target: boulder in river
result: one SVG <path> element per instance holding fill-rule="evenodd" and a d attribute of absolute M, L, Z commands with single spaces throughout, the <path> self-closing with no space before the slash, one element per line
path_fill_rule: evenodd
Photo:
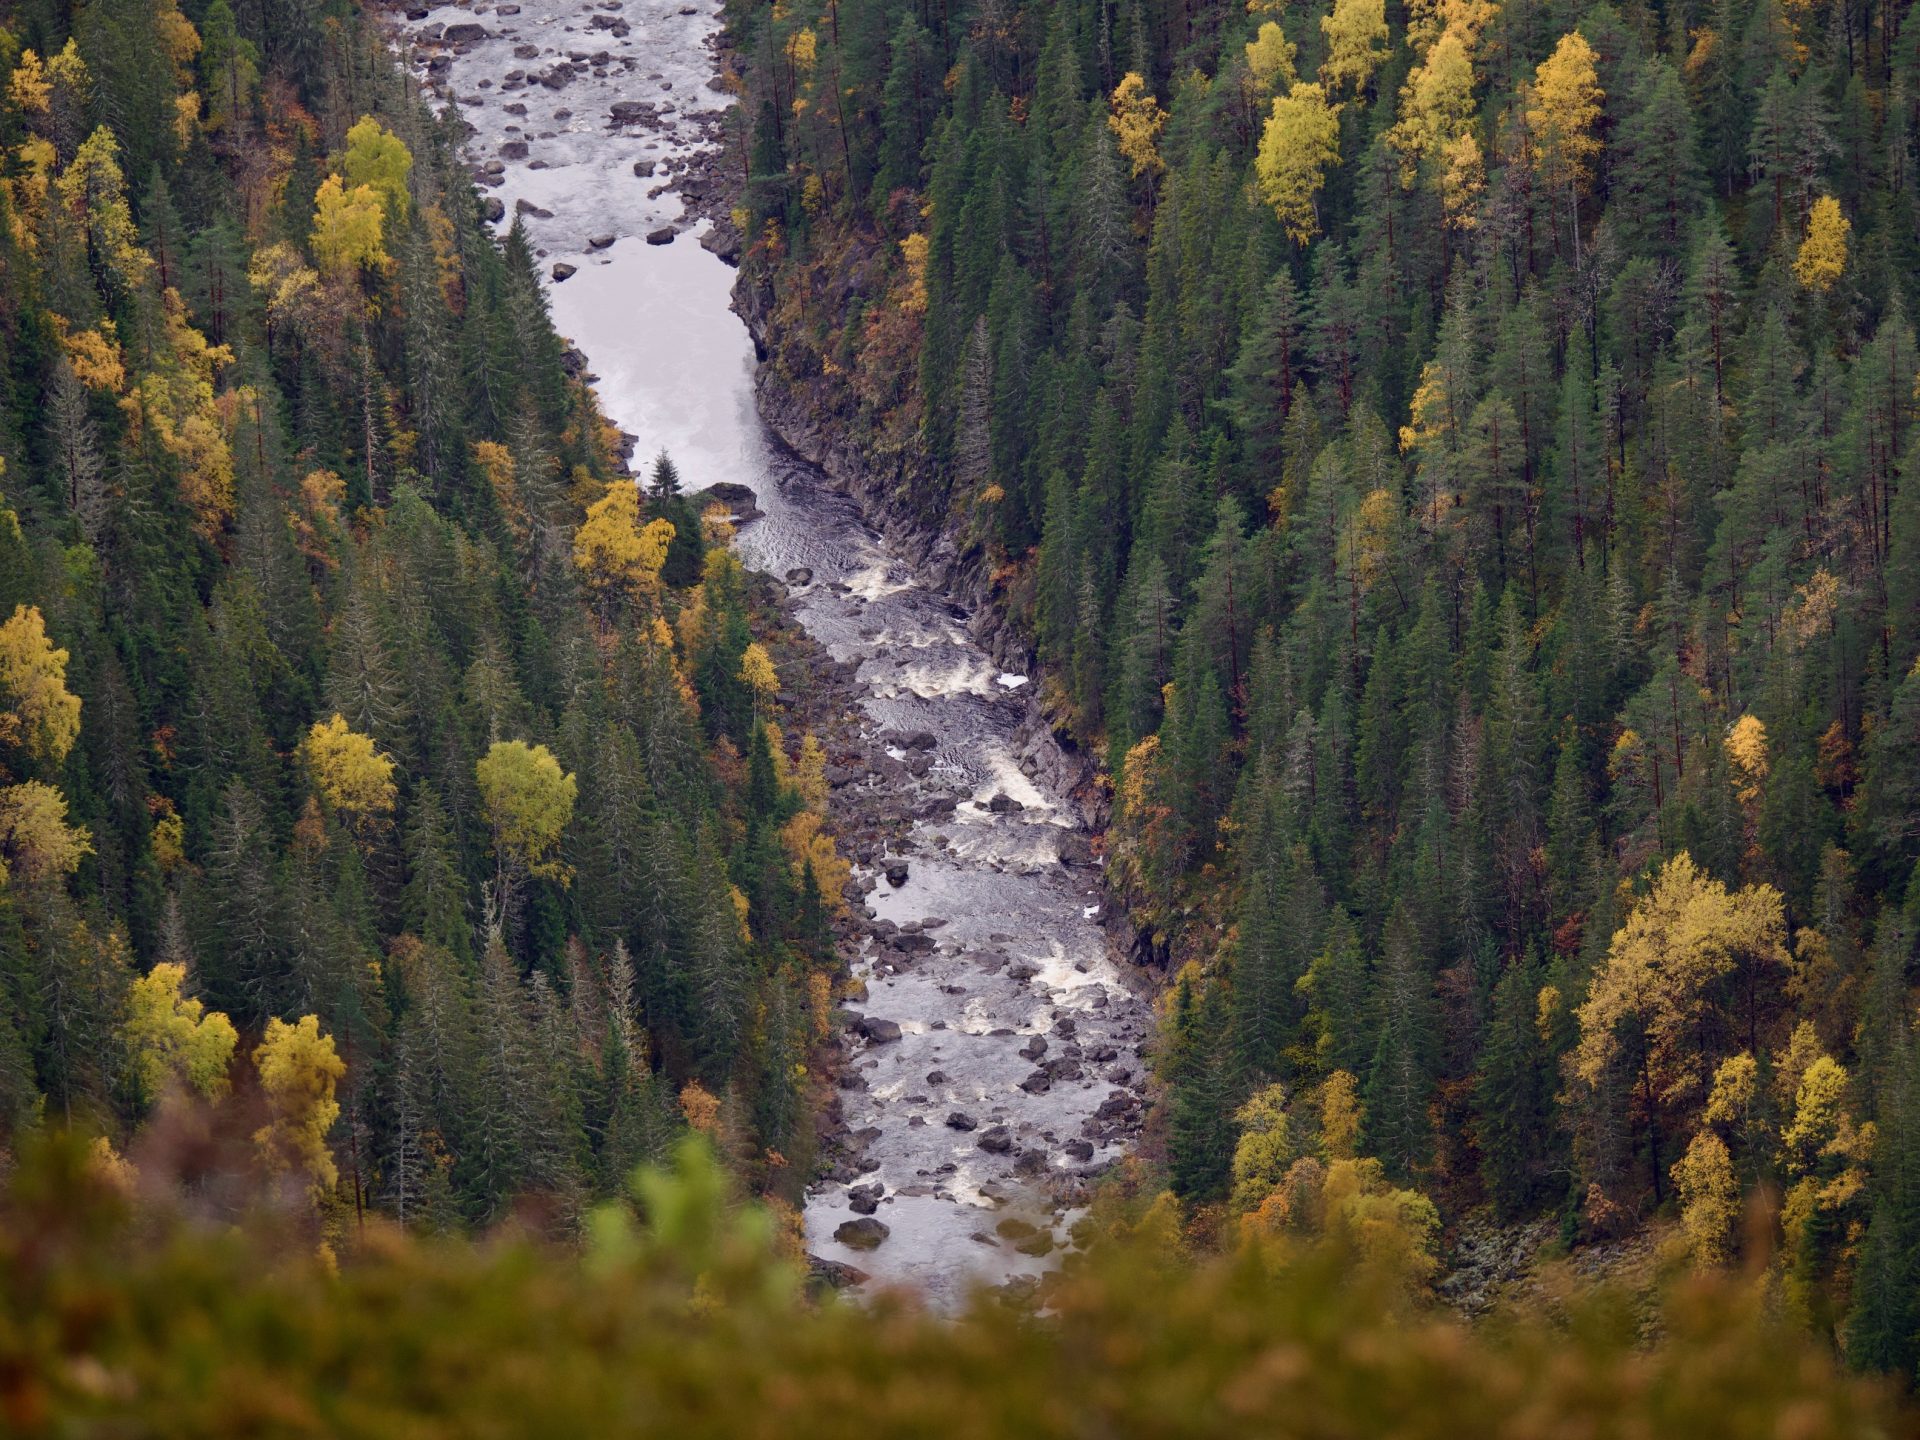
<path fill-rule="evenodd" d="M 903 887 L 909 877 L 909 865 L 903 861 L 899 861 L 887 866 L 884 873 L 889 885 L 895 888 Z"/>
<path fill-rule="evenodd" d="M 1020 1088 L 1031 1094 L 1038 1095 L 1047 1093 L 1052 1087 L 1052 1077 L 1046 1070 L 1040 1069 L 1032 1072 L 1020 1082 Z"/>
<path fill-rule="evenodd" d="M 786 584 L 797 587 L 802 587 L 812 584 L 813 572 L 809 567 L 794 567 L 786 572 Z"/>
<path fill-rule="evenodd" d="M 611 233 L 603 233 L 589 238 L 588 243 L 589 248 L 596 251 L 608 249 L 614 245 L 617 237 Z"/>
<path fill-rule="evenodd" d="M 670 245 L 675 237 L 675 232 L 671 226 L 663 226 L 647 233 L 645 237 L 646 244 L 657 246 Z"/>
<path fill-rule="evenodd" d="M 1094 856 L 1091 844 L 1085 836 L 1078 833 L 1069 833 L 1060 838 L 1058 849 L 1059 860 L 1062 865 L 1072 867 L 1091 866 L 1094 862 Z"/>
<path fill-rule="evenodd" d="M 977 1128 L 977 1122 L 974 1117 L 964 1112 L 956 1111 L 948 1115 L 945 1122 L 948 1128 L 962 1132 L 971 1132 Z M 984 1148 L 984 1136 L 982 1142 Z"/>
<path fill-rule="evenodd" d="M 556 262 L 552 268 L 552 278 L 556 283 L 565 281 L 577 273 L 577 266 L 566 262 Z"/>
<path fill-rule="evenodd" d="M 448 44 L 465 44 L 481 42 L 489 38 L 488 32 L 480 24 L 464 22 L 448 25 L 442 33 L 442 37 Z"/>
<path fill-rule="evenodd" d="M 890 1236 L 890 1227 L 871 1217 L 863 1216 L 843 1223 L 835 1230 L 834 1237 L 839 1243 L 858 1250 L 874 1250 Z"/>
<path fill-rule="evenodd" d="M 884 1193 L 884 1187 L 877 1182 L 853 1186 L 849 1190 L 849 1207 L 858 1215 L 870 1215 L 874 1214 Z"/>
<path fill-rule="evenodd" d="M 849 1028 L 866 1039 L 870 1044 L 879 1045 L 899 1042 L 902 1036 L 902 1029 L 896 1022 L 877 1017 L 861 1016 L 851 1022 Z"/>
<path fill-rule="evenodd" d="M 856 1267 L 809 1254 L 807 1258 L 810 1281 L 833 1290 L 845 1289 L 865 1283 L 868 1278 L 867 1274 Z"/>
<path fill-rule="evenodd" d="M 1025 808 L 1023 804 L 1001 791 L 990 798 L 987 807 L 990 813 L 999 814 L 1006 814 L 1019 812 Z"/>
<path fill-rule="evenodd" d="M 986 1152 L 996 1154 L 1006 1154 L 1012 1152 L 1013 1144 L 1011 1132 L 1007 1126 L 997 1124 L 981 1134 L 976 1142 L 978 1148 Z"/>

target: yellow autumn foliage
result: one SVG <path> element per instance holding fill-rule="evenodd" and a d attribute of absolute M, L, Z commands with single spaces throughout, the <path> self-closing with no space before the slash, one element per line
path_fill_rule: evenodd
<path fill-rule="evenodd" d="M 410 179 L 414 159 L 404 143 L 372 116 L 363 116 L 347 131 L 347 145 L 342 161 L 343 187 L 350 194 L 362 188 L 370 190 L 380 198 L 387 217 L 398 227 L 409 216 L 411 205 Z"/>
<path fill-rule="evenodd" d="M 589 506 L 574 539 L 574 562 L 591 588 L 604 599 L 641 598 L 655 594 L 675 531 L 671 522 L 657 518 L 641 526 L 638 490 L 631 481 L 622 479 L 609 483 L 603 496 Z"/>
<path fill-rule="evenodd" d="M 533 873 L 566 882 L 572 872 L 561 862 L 548 859 L 570 822 L 578 785 L 574 776 L 564 771 L 547 747 L 514 740 L 494 742 L 476 766 L 476 778 L 487 817 L 494 832 L 495 847 L 523 864 Z"/>
<path fill-rule="evenodd" d="M 1705 1057 L 1695 1040 L 1714 985 L 1743 957 L 1787 963 L 1783 898 L 1771 885 L 1747 886 L 1736 892 L 1698 869 L 1684 850 L 1666 864 L 1618 931 L 1578 1013 L 1581 1035 L 1573 1056 L 1574 1073 L 1589 1085 L 1598 1083 L 1630 1031 L 1638 1031 L 1648 1085 L 1659 1102 L 1682 1098 L 1703 1086 Z"/>
<path fill-rule="evenodd" d="M 1850 223 L 1842 213 L 1837 198 L 1822 195 L 1814 203 L 1809 214 L 1807 233 L 1796 254 L 1793 264 L 1794 277 L 1803 288 L 1819 293 L 1826 293 L 1837 283 L 1847 264 Z"/>
<path fill-rule="evenodd" d="M 210 538 L 218 534 L 233 513 L 233 462 L 228 438 L 215 403 L 213 383 L 217 369 L 232 363 L 232 352 L 227 346 L 212 346 L 190 323 L 178 292 L 170 288 L 161 296 L 166 349 L 151 356 L 155 366 L 142 373 L 119 403 L 135 435 L 149 431 L 158 444 L 180 463 L 180 494 L 193 512 L 199 532 Z"/>
<path fill-rule="evenodd" d="M 319 303 L 320 276 L 294 245 L 276 241 L 255 251 L 249 263 L 248 276 L 250 286 L 260 295 L 265 306 L 269 325 L 277 329 L 290 328 L 304 330 L 309 319 L 316 314 Z"/>
<path fill-rule="evenodd" d="M 1297 78 L 1294 64 L 1296 49 L 1276 22 L 1267 21 L 1260 26 L 1255 39 L 1244 47 L 1249 72 L 1260 93 L 1269 93 L 1278 86 L 1291 86 Z"/>
<path fill-rule="evenodd" d="M 92 328 L 73 330 L 63 316 L 52 316 L 51 320 L 61 347 L 80 382 L 90 389 L 108 393 L 118 393 L 125 385 L 124 362 L 115 324 L 111 319 L 102 319 Z"/>
<path fill-rule="evenodd" d="M 338 281 L 354 280 L 362 269 L 379 270 L 390 264 L 384 244 L 385 208 L 383 199 L 371 184 L 360 184 L 348 189 L 339 175 L 329 175 L 316 191 L 312 246 L 321 274 Z"/>
<path fill-rule="evenodd" d="M 1318 75 L 1330 93 L 1345 89 L 1357 95 L 1364 90 L 1389 53 L 1389 29 L 1386 21 L 1384 0 L 1335 0 L 1331 12 L 1320 19 L 1320 27 L 1327 44 L 1327 54 Z"/>
<path fill-rule="evenodd" d="M 377 751 L 373 738 L 351 731 L 343 717 L 337 713 L 329 720 L 314 722 L 306 738 L 307 759 L 316 784 L 329 806 L 357 819 L 392 811 L 397 794 L 393 779 L 394 761 Z"/>
<path fill-rule="evenodd" d="M 1770 770 L 1768 735 L 1764 723 L 1751 714 L 1744 714 L 1729 728 L 1724 745 L 1735 778 L 1736 794 L 1743 805 L 1752 805 L 1758 801 Z"/>
<path fill-rule="evenodd" d="M 829 788 L 826 777 L 827 756 L 823 745 L 813 733 L 809 732 L 803 736 L 794 773 L 794 784 L 808 808 L 824 814 L 828 801 Z"/>
<path fill-rule="evenodd" d="M 1275 97 L 1256 156 L 1256 173 L 1261 197 L 1273 208 L 1285 232 L 1298 244 L 1307 244 L 1319 230 L 1316 199 L 1324 183 L 1326 169 L 1339 161 L 1337 108 L 1329 105 L 1322 84 L 1295 82 L 1287 95 Z"/>
<path fill-rule="evenodd" d="M 786 56 L 794 65 L 803 70 L 810 70 L 817 62 L 818 44 L 815 32 L 810 28 L 804 27 L 788 36 L 783 48 Z"/>
<path fill-rule="evenodd" d="M 81 700 L 67 689 L 65 682 L 69 651 L 54 646 L 46 632 L 44 618 L 37 606 L 18 605 L 9 619 L 0 626 L 0 745 L 17 749 L 29 757 L 57 764 L 65 759 L 80 731 Z"/>
<path fill-rule="evenodd" d="M 253 1060 L 272 1118 L 254 1133 L 254 1140 L 271 1167 L 304 1172 L 318 1192 L 331 1189 L 339 1176 L 326 1139 L 341 1110 L 335 1096 L 337 1082 L 346 1074 L 346 1064 L 337 1054 L 332 1037 L 321 1032 L 316 1015 L 304 1015 L 293 1026 L 278 1018 L 270 1019 L 262 1042 L 253 1053 Z"/>
<path fill-rule="evenodd" d="M 1681 1205 L 1681 1227 L 1696 1263 L 1704 1268 L 1724 1264 L 1730 1255 L 1735 1226 L 1740 1214 L 1740 1191 L 1727 1146 L 1713 1130 L 1702 1130 L 1693 1137 L 1683 1157 L 1670 1168 Z"/>
<path fill-rule="evenodd" d="M 39 781 L 30 781 L 0 788 L 0 889 L 17 879 L 32 885 L 46 884 L 72 873 L 92 850 L 90 833 L 86 828 L 67 825 L 67 801 L 59 791 Z"/>
<path fill-rule="evenodd" d="M 1581 32 L 1572 31 L 1562 37 L 1552 54 L 1540 63 L 1528 93 L 1525 116 L 1533 140 L 1535 168 L 1547 185 L 1576 192 L 1584 190 L 1601 147 L 1595 128 L 1601 114 L 1602 92 L 1598 82 L 1594 51 Z"/>
<path fill-rule="evenodd" d="M 1295 1158 L 1285 1087 L 1272 1083 L 1258 1091 L 1238 1108 L 1234 1117 L 1240 1129 L 1231 1164 L 1232 1181 L 1231 1204 L 1235 1210 L 1244 1213 L 1257 1209 L 1265 1198 L 1280 1185 Z"/>
<path fill-rule="evenodd" d="M 1167 121 L 1167 114 L 1147 90 L 1143 76 L 1129 71 L 1111 93 L 1108 123 L 1121 154 L 1130 162 L 1132 176 L 1151 175 L 1165 168 L 1156 147 L 1158 138 Z"/>
<path fill-rule="evenodd" d="M 923 314 L 927 304 L 926 271 L 930 239 L 925 233 L 917 232 L 907 236 L 899 242 L 906 270 L 903 300 L 903 307 L 910 313 Z"/>
<path fill-rule="evenodd" d="M 162 962 L 131 984 L 123 1033 L 135 1086 L 142 1100 L 157 1100 L 170 1083 L 178 1083 L 207 1100 L 219 1099 L 230 1089 L 226 1071 L 237 1044 L 237 1034 L 227 1015 L 206 1009 L 200 1000 L 181 994 L 187 971 L 182 964 Z"/>
<path fill-rule="evenodd" d="M 1349 1159 L 1356 1153 L 1364 1111 L 1360 1101 L 1356 1076 L 1345 1070 L 1334 1070 L 1323 1083 L 1321 1093 L 1321 1144 L 1330 1160 Z"/>
<path fill-rule="evenodd" d="M 791 859 L 796 879 L 810 863 L 824 904 L 831 913 L 841 910 L 844 904 L 844 889 L 851 872 L 851 864 L 839 855 L 832 838 L 821 831 L 822 815 L 812 810 L 802 810 L 794 815 L 781 830 L 781 839 Z"/>
<path fill-rule="evenodd" d="M 58 97 L 64 95 L 78 106 L 83 106 L 91 96 L 91 77 L 74 38 L 69 37 L 60 51 L 44 59 L 31 48 L 22 51 L 9 78 L 8 98 L 22 113 L 30 117 L 44 117 L 50 114 Z"/>
<path fill-rule="evenodd" d="M 740 664 L 739 677 L 753 692 L 757 700 L 769 698 L 778 690 L 778 675 L 764 645 L 754 640 L 745 647 Z"/>
<path fill-rule="evenodd" d="M 123 289 L 130 292 L 139 288 L 153 267 L 151 259 L 141 247 L 118 158 L 119 146 L 110 129 L 102 125 L 80 144 L 71 163 L 60 175 L 54 187 L 64 208 L 82 221 L 87 247 Z"/>
<path fill-rule="evenodd" d="M 1462 135 L 1469 134 L 1474 120 L 1474 75 L 1471 43 L 1462 29 L 1453 26 L 1440 33 L 1402 84 L 1395 124 L 1388 133 L 1388 142 L 1401 157 L 1401 183 L 1410 189 L 1424 164 L 1438 164 Z"/>

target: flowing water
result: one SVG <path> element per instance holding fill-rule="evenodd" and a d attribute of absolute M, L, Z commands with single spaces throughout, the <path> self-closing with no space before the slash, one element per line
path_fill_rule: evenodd
<path fill-rule="evenodd" d="M 804 1220 L 812 1253 L 951 1303 L 970 1285 L 1034 1276 L 1058 1260 L 1084 1179 L 1123 1151 L 1137 1118 L 1145 1012 L 1096 920 L 1100 901 L 1075 812 L 1053 779 L 1069 770 L 1035 711 L 1026 676 L 1004 674 L 970 637 L 966 612 L 929 588 L 823 477 L 769 438 L 755 410 L 753 344 L 728 304 L 735 272 L 701 246 L 672 183 L 683 173 L 699 185 L 729 98 L 710 86 L 718 10 L 711 0 L 524 0 L 409 11 L 403 30 L 425 75 L 453 97 L 474 131 L 468 152 L 508 218 L 521 211 L 544 268 L 576 267 L 551 293 L 556 325 L 586 357 L 607 415 L 635 438 L 638 461 L 669 450 L 690 490 L 725 481 L 751 486 L 763 515 L 740 532 L 742 559 L 790 584 L 801 624 L 839 662 L 856 664 L 862 727 L 896 764 L 840 778 L 849 799 L 891 803 L 916 816 L 872 867 L 871 928 L 852 964 L 868 995 L 850 1005 L 870 1022 L 843 1081 L 848 1149 L 810 1194 Z M 852 1249 L 834 1237 L 860 1207 L 889 1231 L 877 1249 Z M 679 229 L 671 244 L 645 243 L 665 226 Z"/>

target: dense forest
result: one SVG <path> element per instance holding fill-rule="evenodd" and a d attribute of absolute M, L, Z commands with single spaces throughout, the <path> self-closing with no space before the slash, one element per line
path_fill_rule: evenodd
<path fill-rule="evenodd" d="M 280 0 L 51 0 L 0 7 L 0 999 L 0 1170 L 19 1136 L 46 1125 L 96 1134 L 108 1164 L 143 1143 L 187 1176 L 231 1170 L 216 1141 L 252 1131 L 260 1153 L 235 1165 L 289 1175 L 330 1225 L 373 1210 L 438 1231 L 484 1226 L 532 1191 L 559 1234 L 691 1125 L 712 1133 L 743 1181 L 795 1200 L 812 1153 L 804 1058 L 825 1031 L 831 916 L 845 872 L 826 834 L 820 745 L 775 727 L 778 684 L 722 514 L 704 512 L 663 457 L 643 496 L 553 327 L 525 234 L 493 235 L 459 153 L 460 123 L 423 107 L 372 20 L 348 4 Z"/>
<path fill-rule="evenodd" d="M 1697 1264 L 1762 1266 L 1779 1303 L 1862 1366 L 1913 1376 L 1920 1353 L 1920 1078 L 1914 985 L 1920 890 L 1920 484 L 1915 483 L 1920 21 L 1893 0 L 1340 1 L 986 0 L 962 7 L 902 0 L 728 6 L 745 77 L 747 285 L 769 315 L 775 373 L 861 452 L 892 503 L 958 530 L 1036 642 L 1059 723 L 1106 758 L 1114 785 L 1108 873 L 1168 974 L 1157 1151 L 1199 1234 L 1309 1229 L 1361 1202 L 1426 1236 L 1472 1215 L 1552 1221 L 1565 1245 L 1610 1241 L 1660 1221 Z"/>
<path fill-rule="evenodd" d="M 725 4 L 742 298 L 768 349 L 761 380 L 862 457 L 881 503 L 944 530 L 1037 648 L 1048 714 L 1108 775 L 1105 871 L 1164 987 L 1147 1138 L 1075 1204 L 1071 1251 L 1043 1286 L 957 1298 L 958 1313 L 823 1298 L 796 1260 L 845 971 L 841 860 L 799 641 L 731 550 L 732 521 L 658 456 L 638 478 L 549 313 L 532 240 L 486 220 L 455 107 L 425 104 L 374 13 L 349 0 L 22 0 L 0 5 L 0 1427 L 15 1433 L 840 1433 L 851 1419 L 893 1433 L 1894 1434 L 1920 1366 L 1920 483 L 1912 128 L 1920 110 L 1920 23 L 1888 0 L 1714 0 L 1713 6 L 1145 0 Z M 1430 1303 L 1485 1237 L 1523 1258 L 1475 1326 Z"/>

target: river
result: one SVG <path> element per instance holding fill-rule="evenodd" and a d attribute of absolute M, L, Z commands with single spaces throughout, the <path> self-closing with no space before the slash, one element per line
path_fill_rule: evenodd
<path fill-rule="evenodd" d="M 1072 771 L 1037 712 L 1028 675 L 1003 673 L 971 636 L 967 612 L 931 587 L 821 475 L 770 437 L 756 409 L 754 346 L 729 304 L 735 271 L 702 247 L 673 181 L 714 144 L 729 98 L 711 87 L 719 12 L 711 0 L 527 0 L 409 10 L 403 28 L 422 76 L 453 96 L 473 129 L 468 153 L 508 219 L 521 211 L 545 273 L 574 267 L 551 291 L 556 326 L 586 356 L 604 412 L 634 438 L 637 465 L 669 451 L 690 490 L 725 481 L 749 485 L 763 514 L 740 531 L 742 560 L 790 585 L 799 622 L 835 660 L 856 665 L 858 718 L 873 761 L 864 775 L 842 776 L 837 811 L 883 802 L 904 818 L 859 878 L 871 886 L 852 975 L 865 986 L 843 1085 L 844 1150 L 810 1191 L 804 1219 L 811 1253 L 952 1306 L 975 1284 L 1020 1283 L 1059 1263 L 1088 1180 L 1124 1152 L 1137 1126 L 1148 1013 L 1098 922 L 1101 897 L 1076 810 L 1058 778 Z M 864 1210 L 888 1232 L 876 1249 L 856 1248 L 835 1237 Z"/>

